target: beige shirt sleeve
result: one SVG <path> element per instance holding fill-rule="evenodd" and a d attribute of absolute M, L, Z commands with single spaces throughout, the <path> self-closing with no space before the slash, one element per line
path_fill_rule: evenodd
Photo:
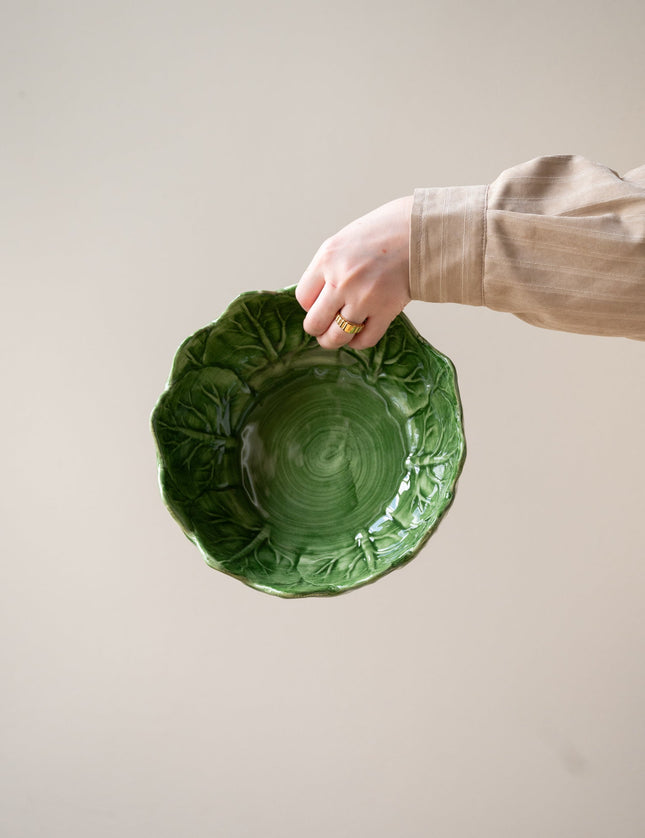
<path fill-rule="evenodd" d="M 621 177 L 610 169 L 577 156 L 541 157 L 505 171 L 490 186 L 442 187 L 415 190 L 411 222 L 410 253 L 410 291 L 413 299 L 478 305 L 513 314 L 529 323 L 547 328 L 588 334 L 622 336 L 645 341 L 645 165 Z"/>

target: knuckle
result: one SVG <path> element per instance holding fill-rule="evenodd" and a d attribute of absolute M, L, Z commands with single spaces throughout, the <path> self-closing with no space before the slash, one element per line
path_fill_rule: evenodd
<path fill-rule="evenodd" d="M 343 246 L 338 234 L 335 234 L 324 241 L 319 251 L 318 256 L 322 264 L 327 266 L 337 263 L 343 251 Z"/>
<path fill-rule="evenodd" d="M 331 255 L 333 251 L 333 245 L 330 239 L 326 239 L 320 247 L 316 257 L 317 261 L 321 264 L 324 265 L 328 264 Z"/>
<path fill-rule="evenodd" d="M 333 252 L 336 248 L 338 238 L 338 234 L 336 233 L 324 239 L 321 248 L 322 253 L 326 255 Z"/>

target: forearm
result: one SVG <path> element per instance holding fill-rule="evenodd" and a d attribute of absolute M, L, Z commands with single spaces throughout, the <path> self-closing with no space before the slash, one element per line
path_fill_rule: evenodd
<path fill-rule="evenodd" d="M 421 189 L 415 191 L 411 220 L 410 251 L 410 291 L 413 299 L 480 305 L 507 312 L 541 327 L 602 335 L 617 335 L 645 340 L 645 166 L 621 178 L 613 171 L 578 157 L 546 157 L 506 170 L 491 186 Z"/>

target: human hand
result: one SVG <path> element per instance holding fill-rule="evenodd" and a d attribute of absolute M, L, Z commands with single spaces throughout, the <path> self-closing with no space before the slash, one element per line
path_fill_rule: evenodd
<path fill-rule="evenodd" d="M 409 281 L 409 252 L 410 220 L 413 196 L 394 200 L 355 220 L 324 242 L 300 280 L 296 289 L 296 298 L 307 313 L 302 327 L 310 334 L 316 336 L 321 347 L 332 349 L 351 343 L 352 348 L 361 349 L 376 345 L 395 316 L 399 314 L 410 300 Z M 364 329 L 356 335 L 345 333 L 334 320 L 337 313 L 351 323 L 365 323 Z"/>

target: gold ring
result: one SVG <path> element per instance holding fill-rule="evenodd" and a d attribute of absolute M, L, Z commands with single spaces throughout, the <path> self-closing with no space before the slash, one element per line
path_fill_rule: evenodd
<path fill-rule="evenodd" d="M 365 322 L 359 324 L 349 321 L 342 317 L 339 310 L 335 317 L 335 321 L 340 328 L 345 332 L 349 334 L 357 334 L 362 331 L 365 326 Z"/>

